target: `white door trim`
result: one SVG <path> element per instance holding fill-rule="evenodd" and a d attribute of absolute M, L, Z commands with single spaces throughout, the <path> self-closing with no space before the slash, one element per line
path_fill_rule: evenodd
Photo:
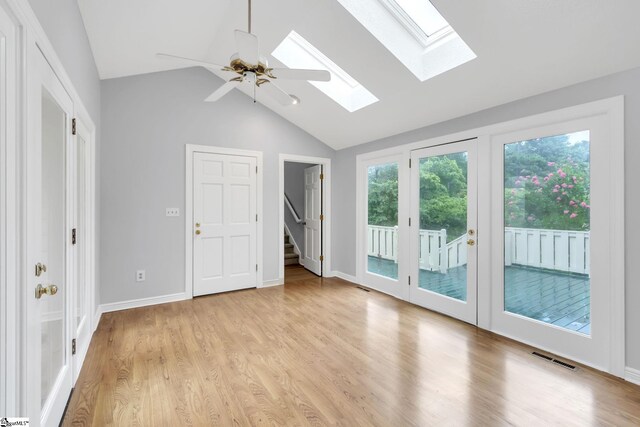
<path fill-rule="evenodd" d="M 185 163 L 186 167 L 185 192 L 185 292 L 185 298 L 189 299 L 193 298 L 193 247 L 192 243 L 194 226 L 193 221 L 193 154 L 197 152 L 216 154 L 234 155 L 250 157 L 255 157 L 258 169 L 257 180 L 257 212 L 258 216 L 257 229 L 257 260 L 258 264 L 257 283 L 258 288 L 264 287 L 263 278 L 264 265 L 263 258 L 263 162 L 263 153 L 259 151 L 244 150 L 222 147 L 187 144 L 185 146 Z"/>
<path fill-rule="evenodd" d="M 322 221 L 322 247 L 322 251 L 324 258 L 322 272 L 324 277 L 329 277 L 333 274 L 331 254 L 331 224 L 332 220 L 331 199 L 331 181 L 332 177 L 331 166 L 331 159 L 327 158 L 280 153 L 279 156 L 279 218 L 279 230 L 284 230 L 284 166 L 285 162 L 307 163 L 312 164 L 319 164 L 323 166 L 324 181 L 322 185 L 323 198 L 322 202 L 323 206 L 324 221 Z M 284 241 L 281 237 L 279 240 L 279 283 L 284 285 Z"/>

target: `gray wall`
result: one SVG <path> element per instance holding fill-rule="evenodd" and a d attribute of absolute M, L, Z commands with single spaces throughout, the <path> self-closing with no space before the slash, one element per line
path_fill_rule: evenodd
<path fill-rule="evenodd" d="M 76 0 L 28 0 L 71 81 L 96 127 L 96 159 L 100 157 L 101 113 L 101 86 L 99 76 L 79 8 Z M 96 287 L 99 288 L 99 252 L 100 234 L 99 230 L 100 216 L 100 176 L 99 161 L 96 167 L 96 222 L 97 226 L 96 241 L 96 256 L 98 260 L 96 264 Z M 96 306 L 100 304 L 99 293 L 96 293 Z"/>
<path fill-rule="evenodd" d="M 102 177 L 102 223 L 101 290 L 102 304 L 184 292 L 185 160 L 185 143 L 264 151 L 264 280 L 278 279 L 279 243 L 283 232 L 279 230 L 278 153 L 307 155 L 333 158 L 335 151 L 238 91 L 234 91 L 216 103 L 206 103 L 202 100 L 224 82 L 200 67 L 102 81 L 102 116 L 104 144 L 101 157 Z M 180 207 L 180 217 L 165 217 L 166 207 Z M 146 269 L 146 281 L 137 283 L 134 276 L 137 269 Z"/>
<path fill-rule="evenodd" d="M 350 148 L 338 151 L 334 163 L 334 182 L 340 182 L 333 190 L 333 213 L 334 269 L 355 276 L 356 240 L 355 195 L 356 191 L 356 155 L 385 148 L 462 131 L 613 96 L 625 95 L 625 182 L 626 270 L 627 366 L 640 370 L 640 335 L 637 331 L 640 327 L 640 288 L 637 284 L 640 273 L 640 263 L 635 262 L 640 256 L 640 246 L 634 243 L 640 240 L 640 230 L 632 221 L 640 208 L 640 194 L 634 186 L 637 165 L 640 161 L 640 69 L 638 68 L 514 102 L 442 123 Z"/>
<path fill-rule="evenodd" d="M 285 162 L 284 167 L 284 190 L 290 201 L 300 218 L 304 218 L 305 200 L 305 184 L 304 169 L 315 165 L 311 164 L 290 162 Z M 301 252 L 302 256 L 304 253 L 304 228 L 303 224 L 297 224 L 293 216 L 285 204 L 284 219 L 287 226 L 291 232 L 292 236 Z"/>

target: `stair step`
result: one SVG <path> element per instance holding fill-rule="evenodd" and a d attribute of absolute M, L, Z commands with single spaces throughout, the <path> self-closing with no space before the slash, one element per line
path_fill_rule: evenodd
<path fill-rule="evenodd" d="M 299 265 L 299 260 L 296 258 L 292 258 L 286 259 L 285 257 L 284 264 L 285 265 Z"/>
<path fill-rule="evenodd" d="M 298 255 L 294 253 L 285 253 L 284 256 L 285 260 L 286 259 L 298 258 Z"/>
<path fill-rule="evenodd" d="M 285 243 L 285 249 L 292 248 L 294 247 L 294 245 L 290 243 Z"/>

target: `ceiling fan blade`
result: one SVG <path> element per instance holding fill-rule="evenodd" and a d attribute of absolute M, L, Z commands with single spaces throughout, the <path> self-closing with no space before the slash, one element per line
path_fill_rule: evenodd
<path fill-rule="evenodd" d="M 264 92 L 266 95 L 271 97 L 279 103 L 284 106 L 288 106 L 294 104 L 294 99 L 288 94 L 281 89 L 272 82 L 268 80 L 259 87 L 260 92 Z"/>
<path fill-rule="evenodd" d="M 279 79 L 301 80 L 314 81 L 322 81 L 326 82 L 331 80 L 331 73 L 326 70 L 314 70 L 300 69 L 278 68 L 271 69 L 271 74 L 275 77 Z"/>
<path fill-rule="evenodd" d="M 209 96 L 205 100 L 205 102 L 213 102 L 217 101 L 233 89 L 241 84 L 241 82 L 236 80 L 232 80 L 227 82 L 220 87 Z"/>
<path fill-rule="evenodd" d="M 223 71 L 224 66 L 203 61 L 187 58 L 168 54 L 160 53 L 155 54 L 158 58 L 167 59 L 186 64 L 190 65 L 201 66 L 207 68 L 207 69 Z"/>
<path fill-rule="evenodd" d="M 238 53 L 239 58 L 250 65 L 257 65 L 259 61 L 259 49 L 258 40 L 255 35 L 239 30 L 235 30 L 235 36 Z"/>

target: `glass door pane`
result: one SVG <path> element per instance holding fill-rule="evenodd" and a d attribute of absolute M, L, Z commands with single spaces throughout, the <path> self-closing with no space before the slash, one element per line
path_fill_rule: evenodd
<path fill-rule="evenodd" d="M 49 290 L 50 294 L 43 294 L 40 300 L 41 308 L 41 405 L 44 406 L 52 391 L 54 385 L 66 364 L 65 343 L 65 271 L 66 229 L 65 206 L 66 200 L 65 163 L 67 132 L 66 125 L 67 117 L 65 112 L 44 87 L 42 93 L 42 149 L 41 163 L 42 167 L 41 220 L 42 263 L 46 266 L 46 271 L 41 277 L 42 281 L 41 285 Z"/>
<path fill-rule="evenodd" d="M 467 301 L 467 185 L 468 155 L 467 151 L 428 157 L 420 159 L 419 166 L 420 185 L 419 252 L 420 270 L 418 287 L 462 301 Z"/>
<path fill-rule="evenodd" d="M 591 332 L 590 250 L 590 131 L 582 131 L 504 144 L 504 307 L 505 311 L 587 335 Z"/>
<path fill-rule="evenodd" d="M 367 212 L 367 272 L 394 280 L 398 280 L 398 162 L 369 165 L 367 171 L 367 193 L 368 197 Z"/>

